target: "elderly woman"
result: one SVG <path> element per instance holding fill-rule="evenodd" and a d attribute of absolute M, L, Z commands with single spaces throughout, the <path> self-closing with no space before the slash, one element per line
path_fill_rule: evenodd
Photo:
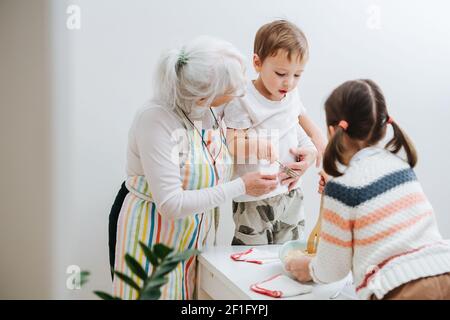
<path fill-rule="evenodd" d="M 257 196 L 273 191 L 277 185 L 276 175 L 264 175 L 257 172 L 247 174 L 230 182 L 233 162 L 225 141 L 225 127 L 221 119 L 221 107 L 243 92 L 245 83 L 244 66 L 241 54 L 229 43 L 216 39 L 203 37 L 195 40 L 181 49 L 170 51 L 163 56 L 158 69 L 158 87 L 154 99 L 137 113 L 130 129 L 127 156 L 127 178 L 118 194 L 110 215 L 110 251 L 111 265 L 115 270 L 132 275 L 123 258 L 127 252 L 144 266 L 149 275 L 153 268 L 139 247 L 139 240 L 149 245 L 162 243 L 179 251 L 195 248 L 202 249 L 212 226 L 217 226 L 216 218 L 217 206 L 245 194 Z M 169 281 L 162 289 L 162 299 L 192 299 L 195 286 L 196 259 L 194 257 L 179 265 L 169 276 Z M 138 293 L 115 276 L 113 282 L 113 295 L 126 299 L 135 299 Z M 139 285 L 140 279 L 134 279 Z"/>

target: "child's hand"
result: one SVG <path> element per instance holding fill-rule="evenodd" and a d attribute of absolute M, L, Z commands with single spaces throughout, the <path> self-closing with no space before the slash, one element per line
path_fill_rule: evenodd
<path fill-rule="evenodd" d="M 299 161 L 301 162 L 297 162 L 285 164 L 285 166 L 295 171 L 295 172 L 298 176 L 297 177 L 293 177 L 289 176 L 286 172 L 282 171 L 278 173 L 279 180 L 281 183 L 281 185 L 288 185 L 288 191 L 291 191 L 295 186 L 299 180 L 308 167 L 306 162 L 304 161 Z"/>
<path fill-rule="evenodd" d="M 329 179 L 329 177 L 324 171 L 320 171 L 322 172 L 319 172 L 320 177 L 319 184 L 318 192 L 321 194 L 323 194 L 325 186 Z"/>
<path fill-rule="evenodd" d="M 314 163 L 318 155 L 318 151 L 314 148 L 302 147 L 298 148 L 292 148 L 290 149 L 290 153 L 294 155 L 297 160 L 297 162 L 305 162 L 306 165 L 305 172 L 308 167 Z"/>
<path fill-rule="evenodd" d="M 294 257 L 286 261 L 286 265 L 285 266 L 286 270 L 292 274 L 298 281 L 303 282 L 307 282 L 312 280 L 312 279 L 309 272 L 309 265 L 311 261 L 311 257 L 305 256 L 301 256 L 299 257 Z"/>
<path fill-rule="evenodd" d="M 317 153 L 315 149 L 307 148 L 293 148 L 289 150 L 295 157 L 298 161 L 293 163 L 285 164 L 288 167 L 295 171 L 299 175 L 295 178 L 289 177 L 286 173 L 282 172 L 279 173 L 279 178 L 282 185 L 289 184 L 288 188 L 290 192 L 295 186 L 300 178 L 314 161 L 315 157 L 316 157 Z"/>

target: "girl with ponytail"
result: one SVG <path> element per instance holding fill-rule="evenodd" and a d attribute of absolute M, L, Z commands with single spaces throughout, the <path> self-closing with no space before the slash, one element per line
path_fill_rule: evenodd
<path fill-rule="evenodd" d="M 377 145 L 384 137 L 386 133 L 388 124 L 393 127 L 393 137 L 387 144 L 385 148 L 396 155 L 403 147 L 406 154 L 409 165 L 413 168 L 417 162 L 417 156 L 415 148 L 412 142 L 400 127 L 388 114 L 384 97 L 380 89 L 372 80 L 363 80 L 349 81 L 336 88 L 326 101 L 325 106 L 327 126 L 329 130 L 329 143 L 324 154 L 324 162 L 323 166 L 326 173 L 334 177 L 341 176 L 342 172 L 338 168 L 339 165 L 347 165 L 352 154 L 365 147 Z"/>
<path fill-rule="evenodd" d="M 289 260 L 286 266 L 300 281 L 314 280 L 319 283 L 333 282 L 344 278 L 351 270 L 357 295 L 362 299 L 450 299 L 450 248 L 439 232 L 433 210 L 413 170 L 417 162 L 417 153 L 411 140 L 387 111 L 385 99 L 380 89 L 373 81 L 365 79 L 345 82 L 334 90 L 325 103 L 326 120 L 329 136 L 329 142 L 324 154 L 323 167 L 325 172 L 333 178 L 326 183 L 323 194 L 323 205 L 320 241 L 314 259 L 306 256 Z M 380 145 L 390 125 L 394 135 L 385 146 Z M 401 149 L 405 152 L 406 160 L 398 155 Z"/>

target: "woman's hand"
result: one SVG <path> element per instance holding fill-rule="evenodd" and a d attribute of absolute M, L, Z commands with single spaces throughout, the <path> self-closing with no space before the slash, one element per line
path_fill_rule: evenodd
<path fill-rule="evenodd" d="M 317 151 L 312 148 L 293 148 L 289 150 L 295 157 L 299 161 L 291 163 L 285 165 L 295 171 L 298 175 L 298 177 L 293 178 L 289 176 L 284 172 L 279 172 L 279 177 L 282 185 L 288 185 L 288 190 L 291 191 L 295 186 L 300 178 L 315 160 L 317 156 Z"/>
<path fill-rule="evenodd" d="M 305 256 L 302 256 L 298 257 L 294 257 L 290 259 L 287 261 L 285 266 L 286 270 L 292 274 L 298 281 L 303 282 L 307 282 L 312 280 L 309 270 L 309 265 L 311 261 L 311 257 Z"/>
<path fill-rule="evenodd" d="M 253 173 L 248 173 L 242 176 L 242 179 L 244 182 L 246 190 L 246 194 L 252 196 L 260 196 L 275 190 L 278 184 L 277 175 L 275 174 L 272 175 L 262 174 L 258 172 L 251 172 Z"/>

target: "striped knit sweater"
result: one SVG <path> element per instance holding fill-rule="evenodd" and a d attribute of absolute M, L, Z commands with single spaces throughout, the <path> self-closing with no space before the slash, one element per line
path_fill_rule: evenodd
<path fill-rule="evenodd" d="M 450 247 L 443 240 L 438 230 L 433 211 L 413 171 L 405 161 L 385 149 L 374 147 L 368 147 L 355 154 L 341 177 L 331 179 L 325 187 L 323 207 L 321 236 L 316 257 L 310 262 L 310 275 L 316 283 L 329 283 L 343 278 L 352 270 L 357 294 L 361 299 L 368 299 L 373 294 L 380 298 L 393 289 L 415 279 L 450 272 Z"/>

